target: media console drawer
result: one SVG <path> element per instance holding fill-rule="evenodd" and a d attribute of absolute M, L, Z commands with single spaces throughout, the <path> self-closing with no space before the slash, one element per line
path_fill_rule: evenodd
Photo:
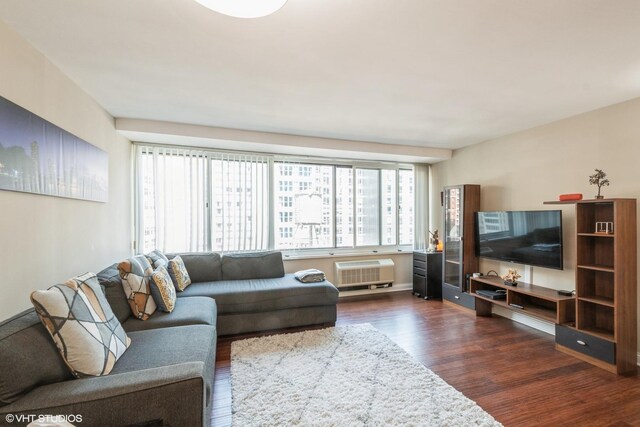
<path fill-rule="evenodd" d="M 616 364 L 615 343 L 562 325 L 556 325 L 556 343 L 567 348 L 603 361 L 610 364 Z"/>
<path fill-rule="evenodd" d="M 442 291 L 443 299 L 445 299 L 473 310 L 475 309 L 475 297 L 465 292 L 461 292 L 457 287 L 451 286 L 447 284 L 442 284 Z"/>

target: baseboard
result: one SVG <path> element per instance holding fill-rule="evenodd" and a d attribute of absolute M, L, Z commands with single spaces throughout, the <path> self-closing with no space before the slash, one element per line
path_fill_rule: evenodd
<path fill-rule="evenodd" d="M 555 336 L 555 324 L 529 316 L 524 313 L 517 312 L 494 305 L 492 311 L 495 314 L 509 319 L 541 331 Z"/>
<path fill-rule="evenodd" d="M 555 336 L 555 326 L 552 322 L 547 322 L 528 316 L 523 313 L 516 312 L 496 306 L 493 306 L 492 313 L 509 319 L 541 331 Z M 637 352 L 637 365 L 640 366 L 640 352 Z"/>
<path fill-rule="evenodd" d="M 402 283 L 396 284 L 394 283 L 391 287 L 383 288 L 371 289 L 367 289 L 347 291 L 340 291 L 339 297 L 345 297 L 361 295 L 367 295 L 385 293 L 403 291 L 411 290 L 413 287 L 413 283 Z"/>

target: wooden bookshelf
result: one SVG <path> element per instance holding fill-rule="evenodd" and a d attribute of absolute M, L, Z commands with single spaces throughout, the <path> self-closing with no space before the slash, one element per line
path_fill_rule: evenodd
<path fill-rule="evenodd" d="M 637 243 L 636 239 L 637 229 L 636 199 L 609 199 L 587 200 L 568 202 L 545 202 L 545 204 L 576 204 L 576 277 L 575 324 L 556 326 L 556 347 L 562 351 L 618 374 L 635 374 L 637 370 Z M 613 222 L 614 231 L 608 234 L 595 232 L 596 222 Z"/>

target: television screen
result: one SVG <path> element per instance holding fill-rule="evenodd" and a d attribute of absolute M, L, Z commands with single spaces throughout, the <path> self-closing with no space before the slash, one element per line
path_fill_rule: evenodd
<path fill-rule="evenodd" d="M 563 269 L 562 220 L 561 211 L 557 210 L 546 211 L 512 211 L 476 212 L 475 231 L 475 250 L 477 256 L 510 262 L 556 269 Z"/>

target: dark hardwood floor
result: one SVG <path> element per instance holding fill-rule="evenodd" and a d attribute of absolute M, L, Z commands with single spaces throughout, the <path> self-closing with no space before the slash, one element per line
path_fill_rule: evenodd
<path fill-rule="evenodd" d="M 414 297 L 407 291 L 370 296 L 343 298 L 339 301 L 337 326 L 350 324 L 369 323 L 384 333 L 416 359 L 475 402 L 506 426 L 640 426 L 640 378 L 617 376 L 555 350 L 552 336 L 501 317 L 483 318 L 475 316 L 474 312 L 439 301 L 427 301 Z M 217 427 L 231 425 L 230 346 L 232 341 L 245 337 L 221 338 L 218 342 L 215 388 L 213 398 L 213 425 Z"/>

